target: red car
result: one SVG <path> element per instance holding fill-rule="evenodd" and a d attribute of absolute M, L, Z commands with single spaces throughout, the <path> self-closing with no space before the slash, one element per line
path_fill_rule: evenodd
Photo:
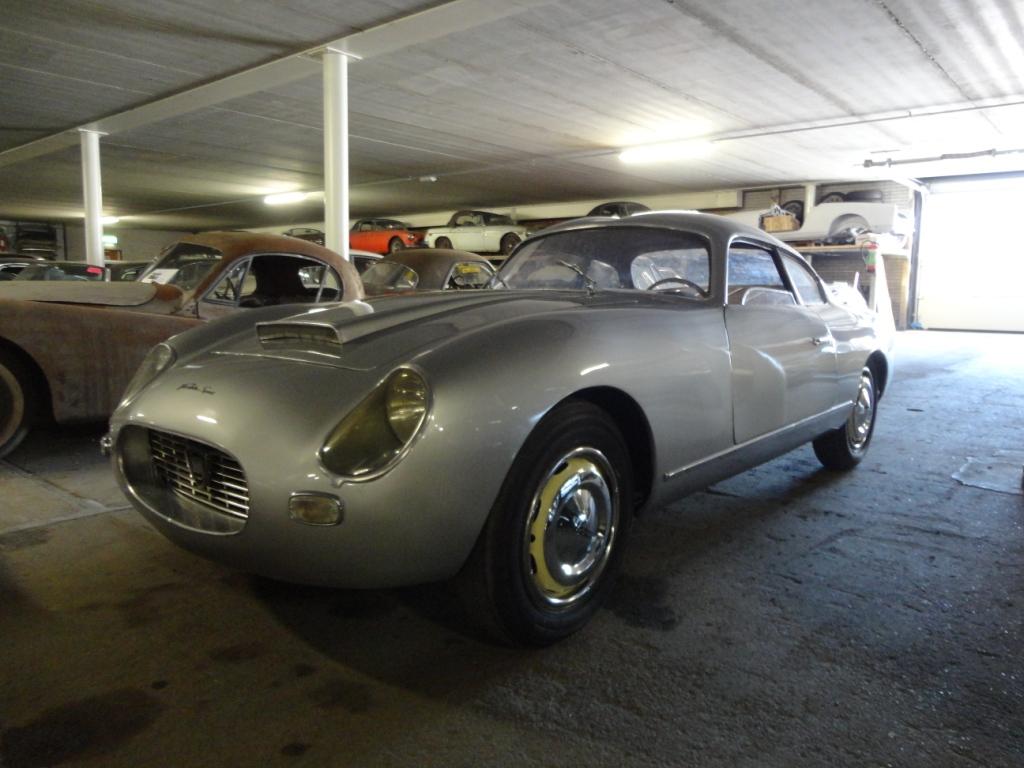
<path fill-rule="evenodd" d="M 422 241 L 422 235 L 408 231 L 408 225 L 400 221 L 388 219 L 361 219 L 354 222 L 350 230 L 349 243 L 350 249 L 357 249 L 382 254 L 393 253 L 407 247 L 418 246 Z"/>

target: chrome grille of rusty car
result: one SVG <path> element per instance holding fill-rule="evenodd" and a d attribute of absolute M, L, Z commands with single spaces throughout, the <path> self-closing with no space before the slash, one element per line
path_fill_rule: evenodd
<path fill-rule="evenodd" d="M 149 442 L 152 462 L 157 475 L 164 485 L 177 494 L 213 508 L 222 513 L 243 519 L 247 518 L 249 510 L 249 490 L 244 471 L 236 459 L 216 448 L 199 442 L 156 430 L 149 430 Z"/>

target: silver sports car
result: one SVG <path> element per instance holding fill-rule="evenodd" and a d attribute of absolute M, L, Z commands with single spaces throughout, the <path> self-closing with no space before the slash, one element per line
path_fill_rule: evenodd
<path fill-rule="evenodd" d="M 233 567 L 289 581 L 358 588 L 403 585 L 451 578 L 491 629 L 514 641 L 543 645 L 578 630 L 600 605 L 621 562 L 633 516 L 811 441 L 825 466 L 849 470 L 861 460 L 871 440 L 877 403 L 889 379 L 888 343 L 864 319 L 833 303 L 822 281 L 793 250 L 761 231 L 705 213 L 651 212 L 619 220 L 583 219 L 553 227 L 523 242 L 487 290 L 392 297 L 314 307 L 268 307 L 192 329 L 155 348 L 140 369 L 113 418 L 109 445 L 121 487 L 141 513 L 173 542 Z"/>

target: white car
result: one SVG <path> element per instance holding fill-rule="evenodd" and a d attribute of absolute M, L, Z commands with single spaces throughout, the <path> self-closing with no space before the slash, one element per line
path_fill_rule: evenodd
<path fill-rule="evenodd" d="M 496 253 L 509 254 L 517 244 L 529 234 L 527 227 L 514 223 L 510 217 L 492 212 L 472 210 L 461 210 L 453 214 L 447 226 L 428 228 L 424 234 L 424 242 L 427 247 L 443 248 L 461 250 L 477 253 Z"/>
<path fill-rule="evenodd" d="M 804 209 L 802 217 L 797 214 L 798 228 L 790 231 L 774 231 L 773 235 L 782 241 L 830 240 L 847 239 L 852 242 L 856 232 L 867 232 L 905 236 L 913 232 L 913 219 L 892 203 L 862 201 L 822 202 Z M 761 229 L 762 219 L 769 211 L 746 210 L 726 215 L 730 219 Z M 806 199 L 814 199 L 812 194 Z"/>

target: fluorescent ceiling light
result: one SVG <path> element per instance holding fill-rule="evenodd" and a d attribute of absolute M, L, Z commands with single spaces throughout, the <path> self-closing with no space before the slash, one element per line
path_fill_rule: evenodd
<path fill-rule="evenodd" d="M 618 155 L 621 161 L 628 164 L 641 164 L 665 162 L 703 157 L 710 153 L 713 144 L 706 140 L 687 140 L 683 141 L 633 147 L 623 151 Z"/>
<path fill-rule="evenodd" d="M 287 192 L 268 195 L 263 198 L 266 205 L 282 205 L 299 203 L 304 201 L 307 197 L 307 192 L 296 191 L 294 192 Z"/>
<path fill-rule="evenodd" d="M 120 218 L 116 216 L 105 216 L 100 218 L 101 224 L 106 225 L 113 225 L 119 223 Z"/>

